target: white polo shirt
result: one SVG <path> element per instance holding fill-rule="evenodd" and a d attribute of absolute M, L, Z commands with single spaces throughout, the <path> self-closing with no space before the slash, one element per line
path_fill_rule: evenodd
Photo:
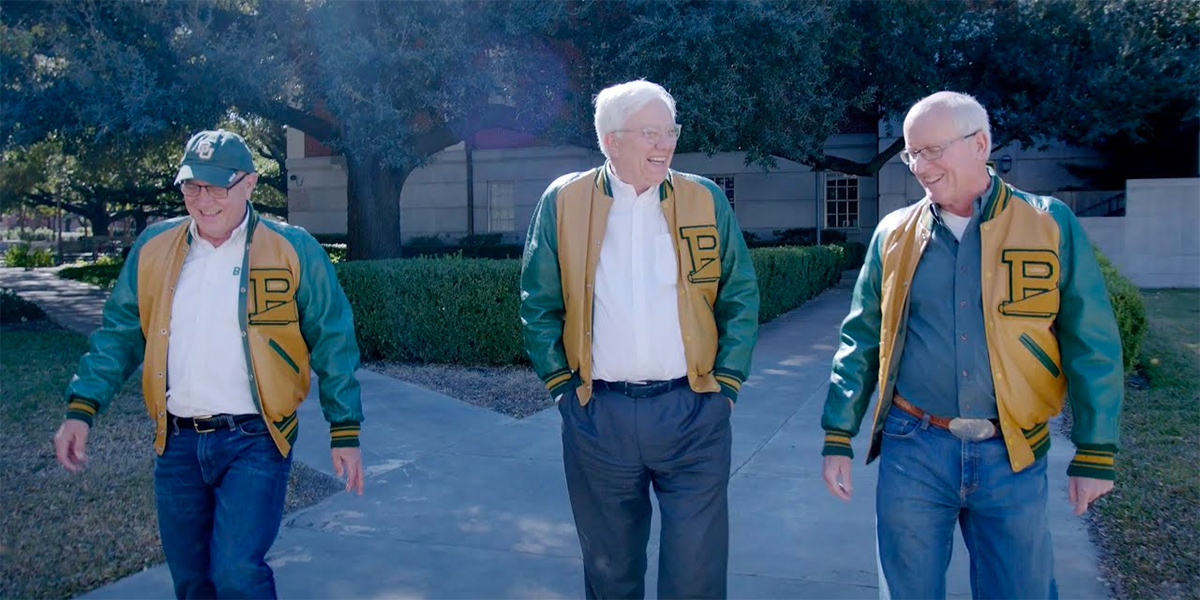
<path fill-rule="evenodd" d="M 250 390 L 247 364 L 239 318 L 246 308 L 239 303 L 239 296 L 249 212 L 227 240 L 217 247 L 200 237 L 194 221 L 190 225 L 192 242 L 175 288 L 170 319 L 167 384 L 167 408 L 170 413 L 184 418 L 222 413 L 248 414 L 257 412 Z"/>
<path fill-rule="evenodd" d="M 608 175 L 615 201 L 609 213 L 595 280 L 592 349 L 594 379 L 631 382 L 675 379 L 688 374 L 678 312 L 678 262 L 672 238 L 660 206 L 659 186 L 654 186 L 639 196 L 630 185 L 618 179 L 610 167 Z"/>

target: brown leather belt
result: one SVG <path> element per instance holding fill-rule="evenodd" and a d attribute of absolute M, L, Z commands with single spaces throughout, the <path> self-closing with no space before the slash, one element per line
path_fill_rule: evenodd
<path fill-rule="evenodd" d="M 893 395 L 893 406 L 908 414 L 920 419 L 924 419 L 928 416 L 928 422 L 938 427 L 951 432 L 960 437 L 960 432 L 958 427 L 952 426 L 953 418 L 940 417 L 927 413 L 918 407 L 914 405 L 898 394 Z M 1000 434 L 1000 425 L 998 419 L 987 419 L 995 428 L 995 432 L 992 437 Z M 978 419 L 979 422 L 984 419 Z M 957 419 L 961 421 L 964 419 Z"/>

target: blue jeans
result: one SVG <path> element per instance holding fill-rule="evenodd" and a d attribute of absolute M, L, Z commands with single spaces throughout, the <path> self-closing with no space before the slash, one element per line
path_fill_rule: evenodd
<path fill-rule="evenodd" d="M 169 435 L 164 453 L 158 457 L 155 468 L 155 487 L 158 521 L 162 544 L 178 598 L 276 598 L 273 572 L 264 559 L 280 528 L 288 479 L 292 458 L 281 456 L 263 421 L 256 419 L 206 433 L 168 423 Z"/>
<path fill-rule="evenodd" d="M 981 442 L 964 442 L 945 430 L 893 408 L 884 423 L 877 489 L 877 539 L 880 568 L 880 598 L 945 598 L 945 575 L 951 556 L 955 523 L 959 523 L 970 558 L 970 580 L 973 598 L 1057 598 L 1053 574 L 1053 553 L 1046 510 L 1047 496 L 1046 457 L 1017 473 L 1012 472 L 1003 438 L 997 437 Z"/>

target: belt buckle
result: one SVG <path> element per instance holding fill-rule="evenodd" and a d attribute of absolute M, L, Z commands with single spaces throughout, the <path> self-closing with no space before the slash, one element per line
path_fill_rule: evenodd
<path fill-rule="evenodd" d="M 192 421 L 193 427 L 197 433 L 207 433 L 216 431 L 218 429 L 216 427 L 201 429 L 201 426 L 198 421 L 200 419 L 212 419 L 214 415 L 204 415 L 192 417 Z"/>
<path fill-rule="evenodd" d="M 666 385 L 660 381 L 655 383 L 651 383 L 629 384 L 629 396 L 635 399 L 642 399 L 656 396 L 662 393 L 666 390 Z"/>
<path fill-rule="evenodd" d="M 989 439 L 995 435 L 996 431 L 995 425 L 989 419 L 955 417 L 951 420 L 948 428 L 951 433 L 962 440 L 976 442 Z"/>

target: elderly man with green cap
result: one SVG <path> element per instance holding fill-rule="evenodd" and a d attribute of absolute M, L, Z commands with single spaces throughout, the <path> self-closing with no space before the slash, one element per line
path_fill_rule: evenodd
<path fill-rule="evenodd" d="M 346 489 L 362 493 L 363 473 L 358 434 L 362 416 L 359 385 L 354 375 L 360 361 L 351 310 L 329 258 L 317 241 L 302 229 L 259 218 L 249 201 L 258 178 L 251 153 L 241 135 L 223 130 L 198 132 L 188 143 L 177 177 L 188 215 L 151 225 L 136 240 L 104 310 L 103 325 L 90 336 L 90 345 L 68 387 L 66 418 L 53 439 L 59 463 L 74 473 L 83 467 L 89 427 L 140 363 L 146 406 L 155 425 L 155 493 L 162 544 L 178 598 L 276 597 L 274 577 L 264 558 L 279 530 L 298 423 L 296 410 L 309 391 L 310 369 L 318 374 L 321 407 L 329 425 L 334 471 L 346 477 Z"/>

